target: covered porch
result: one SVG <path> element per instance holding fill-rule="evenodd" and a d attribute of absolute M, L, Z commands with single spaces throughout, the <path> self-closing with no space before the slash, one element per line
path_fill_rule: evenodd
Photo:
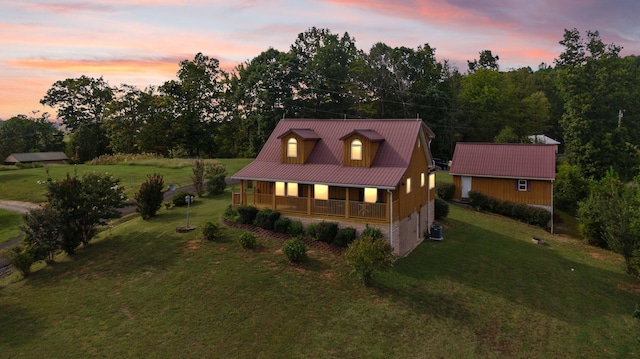
<path fill-rule="evenodd" d="M 240 184 L 240 191 L 234 191 L 232 203 L 234 207 L 241 205 L 252 205 L 259 209 L 268 208 L 279 211 L 280 213 L 306 217 L 323 218 L 356 222 L 377 223 L 388 223 L 392 214 L 397 221 L 397 201 L 390 202 L 392 196 L 387 190 L 342 187 L 307 184 L 297 184 L 242 180 Z"/>

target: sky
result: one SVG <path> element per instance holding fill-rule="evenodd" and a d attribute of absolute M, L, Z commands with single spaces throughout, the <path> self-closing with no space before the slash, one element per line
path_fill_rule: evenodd
<path fill-rule="evenodd" d="M 19 0 L 0 0 L 0 119 L 8 119 L 19 114 L 36 117 L 47 111 L 55 117 L 55 110 L 38 103 L 55 81 L 83 76 L 102 77 L 112 86 L 133 85 L 143 89 L 149 85 L 157 86 L 176 77 L 179 61 L 192 58 L 199 52 L 219 60 L 222 70 L 232 71 L 236 65 L 253 58 L 269 48 L 287 51 L 298 35 L 312 27 L 325 28 L 340 36 L 346 32 L 355 39 L 357 48 L 367 51 L 378 41 L 393 47 L 405 46 L 412 48 L 427 44 L 434 48 L 438 61 L 447 60 L 463 73 L 467 71 L 466 61 L 478 58 L 481 50 L 490 50 L 499 57 L 500 70 L 506 70 L 529 66 L 535 70 L 542 62 L 551 65 L 562 51 L 561 41 L 565 29 L 578 29 L 584 37 L 587 30 L 599 31 L 602 41 L 624 47 L 620 55 L 640 55 L 640 1 L 636 0 L 273 0 Z"/>

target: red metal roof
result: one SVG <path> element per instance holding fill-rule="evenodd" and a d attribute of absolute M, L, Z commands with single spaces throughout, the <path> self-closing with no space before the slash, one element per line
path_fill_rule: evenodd
<path fill-rule="evenodd" d="M 311 129 L 290 129 L 290 130 L 277 137 L 280 138 L 284 137 L 290 133 L 294 133 L 302 138 L 306 140 L 316 140 L 321 138 Z"/>
<path fill-rule="evenodd" d="M 361 135 L 368 139 L 369 141 L 374 142 L 379 142 L 384 140 L 384 137 L 379 134 L 373 130 L 369 129 L 357 129 L 341 137 L 340 140 L 343 140 L 347 138 L 356 133 Z"/>
<path fill-rule="evenodd" d="M 383 120 L 334 120 L 302 119 L 283 119 L 278 124 L 255 160 L 232 176 L 237 179 L 313 183 L 359 187 L 395 188 L 408 168 L 415 143 L 421 130 L 423 130 L 427 139 L 434 137 L 432 132 L 421 119 Z M 357 129 L 368 129 L 370 135 L 377 134 L 383 138 L 371 167 L 354 167 L 342 166 L 343 146 L 342 137 Z M 281 146 L 279 138 L 293 129 L 310 129 L 320 137 L 308 159 L 305 164 L 281 164 Z"/>
<path fill-rule="evenodd" d="M 551 145 L 529 144 L 505 144 L 483 143 L 457 143 L 449 173 L 455 175 L 486 177 L 493 177 L 527 179 L 534 179 L 555 180 L 555 146 Z"/>

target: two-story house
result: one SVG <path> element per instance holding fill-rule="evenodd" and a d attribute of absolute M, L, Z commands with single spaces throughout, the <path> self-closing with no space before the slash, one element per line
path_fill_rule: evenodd
<path fill-rule="evenodd" d="M 338 222 L 341 227 L 355 227 L 359 232 L 367 225 L 380 229 L 398 255 L 406 255 L 418 245 L 431 228 L 434 216 L 435 177 L 429 143 L 435 135 L 421 119 L 381 120 L 345 120 L 283 119 L 278 124 L 255 160 L 231 177 L 240 180 L 240 191 L 233 194 L 233 205 L 251 205 L 261 208 L 271 208 L 292 219 L 301 221 L 306 224 L 325 220 Z"/>

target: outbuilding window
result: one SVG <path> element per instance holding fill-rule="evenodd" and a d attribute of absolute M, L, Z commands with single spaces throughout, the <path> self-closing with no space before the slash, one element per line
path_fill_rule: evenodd
<path fill-rule="evenodd" d="M 520 191 L 528 191 L 528 182 L 527 180 L 519 179 L 521 180 L 517 180 L 517 190 Z"/>

